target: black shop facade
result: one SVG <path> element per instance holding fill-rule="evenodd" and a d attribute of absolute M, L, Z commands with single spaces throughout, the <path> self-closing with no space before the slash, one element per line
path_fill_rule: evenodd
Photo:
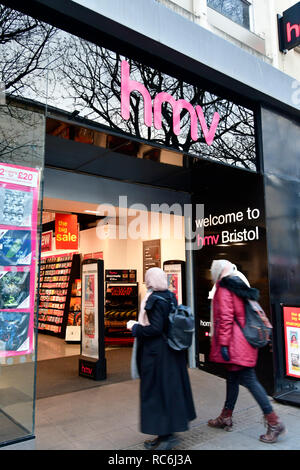
<path fill-rule="evenodd" d="M 40 313 L 36 301 L 37 290 L 32 278 L 41 273 L 41 235 L 43 231 L 41 213 L 55 201 L 77 201 L 78 213 L 121 220 L 125 209 L 127 225 L 116 232 L 105 231 L 106 243 L 110 243 L 109 234 L 113 233 L 116 246 L 131 238 L 135 247 L 142 225 L 141 212 L 178 217 L 184 226 L 180 249 L 173 231 L 174 250 L 168 252 L 169 240 L 147 234 L 148 263 L 166 268 L 172 262 L 180 266 L 181 277 L 176 279 L 180 299 L 195 311 L 195 338 L 188 355 L 189 365 L 220 376 L 223 371 L 209 361 L 211 288 L 210 267 L 213 259 L 229 259 L 244 273 L 252 286 L 260 290 L 260 303 L 273 324 L 273 344 L 260 350 L 257 373 L 269 394 L 279 399 L 297 401 L 300 374 L 296 351 L 290 348 L 289 338 L 294 334 L 300 339 L 299 307 L 300 253 L 298 232 L 299 210 L 296 202 L 300 190 L 299 163 L 296 157 L 296 149 L 300 140 L 300 128 L 296 116 L 263 102 L 258 93 L 235 92 L 233 85 L 225 87 L 205 74 L 193 72 L 191 65 L 177 53 L 164 60 L 156 51 L 155 44 L 147 40 L 129 45 L 124 40 L 124 32 L 119 24 L 119 38 L 109 36 L 107 25 L 99 15 L 87 29 L 85 22 L 91 21 L 90 13 L 80 6 L 72 7 L 70 15 L 58 5 L 50 9 L 41 2 L 27 2 L 26 7 L 18 2 L 7 2 L 7 13 L 16 15 L 19 24 L 35 21 L 29 40 L 39 49 L 39 66 L 24 75 L 24 63 L 14 63 L 20 67 L 6 91 L 5 101 L 1 107 L 1 126 L 6 139 L 11 139 L 12 147 L 1 158 L 4 189 L 15 191 L 24 188 L 24 211 L 30 212 L 31 257 L 26 268 L 18 267 L 19 272 L 27 271 L 28 304 L 21 304 L 20 312 L 28 323 L 22 347 L 3 343 L 2 359 L 8 372 L 11 365 L 28 369 L 18 375 L 18 386 L 24 386 L 25 380 L 32 393 L 31 409 L 34 405 L 36 355 L 35 351 Z M 139 287 L 141 296 L 144 288 L 145 254 L 145 236 L 142 242 Z M 22 230 L 17 218 L 8 222 L 3 211 L 1 224 L 5 230 Z M 116 208 L 115 214 L 98 214 L 101 203 Z M 2 310 L 2 323 L 9 324 L 11 310 L 5 305 Z M 27 50 L 28 32 L 18 46 Z M 75 209 L 58 206 L 56 211 L 74 213 Z M 133 265 L 126 263 L 118 268 L 130 270 Z M 9 52 L 12 45 L 9 39 L 5 46 Z M 30 193 L 31 205 L 26 204 Z M 81 251 L 80 262 L 85 261 Z"/>

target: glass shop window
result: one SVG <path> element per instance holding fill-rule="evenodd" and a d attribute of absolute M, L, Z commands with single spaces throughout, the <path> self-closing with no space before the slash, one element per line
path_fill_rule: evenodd
<path fill-rule="evenodd" d="M 218 12 L 244 27 L 250 30 L 250 11 L 251 3 L 246 0 L 207 0 L 207 5 Z"/>

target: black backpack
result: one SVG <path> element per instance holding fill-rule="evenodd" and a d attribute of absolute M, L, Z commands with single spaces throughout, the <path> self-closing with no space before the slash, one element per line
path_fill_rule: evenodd
<path fill-rule="evenodd" d="M 237 319 L 234 319 L 241 329 L 245 337 L 249 344 L 256 348 L 261 348 L 265 346 L 270 342 L 271 338 L 272 330 L 272 326 L 267 317 L 265 313 L 260 305 L 257 301 L 246 299 L 245 302 L 245 315 L 246 323 L 243 329 Z"/>
<path fill-rule="evenodd" d="M 194 317 L 189 306 L 181 305 L 176 306 L 173 302 L 157 295 L 154 296 L 166 302 L 171 303 L 171 310 L 168 317 L 169 319 L 169 323 L 168 332 L 166 337 L 168 345 L 173 349 L 178 351 L 183 350 L 187 350 L 191 346 L 194 332 L 195 328 Z"/>

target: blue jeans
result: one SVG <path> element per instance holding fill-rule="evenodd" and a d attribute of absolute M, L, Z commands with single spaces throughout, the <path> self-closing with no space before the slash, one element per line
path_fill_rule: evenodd
<path fill-rule="evenodd" d="M 232 410 L 234 409 L 238 396 L 239 392 L 239 386 L 240 384 L 245 386 L 253 396 L 262 410 L 264 414 L 268 414 L 274 411 L 272 407 L 266 392 L 262 385 L 258 381 L 254 368 L 246 367 L 238 371 L 227 371 L 226 391 L 226 395 L 225 408 Z"/>

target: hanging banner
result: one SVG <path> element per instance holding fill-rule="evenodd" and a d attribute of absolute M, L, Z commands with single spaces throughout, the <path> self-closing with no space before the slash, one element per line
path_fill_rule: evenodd
<path fill-rule="evenodd" d="M 30 354 L 33 350 L 34 311 L 35 305 L 35 288 L 37 264 L 37 224 L 38 202 L 39 171 L 35 169 L 1 163 L 0 168 L 0 306 L 0 357 Z"/>
<path fill-rule="evenodd" d="M 143 280 L 145 283 L 145 275 L 147 270 L 153 267 L 161 267 L 161 244 L 160 239 L 155 240 L 143 241 Z"/>
<path fill-rule="evenodd" d="M 285 348 L 286 370 L 286 375 L 291 377 L 295 377 L 300 379 L 300 307 L 283 306 L 283 322 L 284 328 Z"/>
<path fill-rule="evenodd" d="M 42 233 L 41 244 L 41 252 L 53 251 L 52 250 L 53 232 L 54 231 L 47 231 L 49 232 L 44 232 Z"/>
<path fill-rule="evenodd" d="M 77 219 L 77 215 L 69 214 L 65 214 L 55 213 L 55 231 L 56 249 L 69 249 L 78 250 L 79 245 L 78 226 Z"/>

